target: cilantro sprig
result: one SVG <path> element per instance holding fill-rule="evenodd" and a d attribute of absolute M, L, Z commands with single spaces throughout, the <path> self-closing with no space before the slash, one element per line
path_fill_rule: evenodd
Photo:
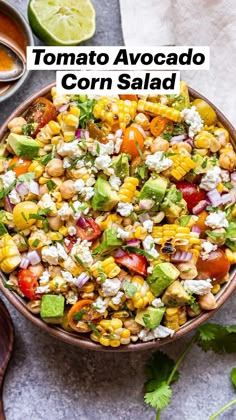
<path fill-rule="evenodd" d="M 227 353 L 232 353 L 236 352 L 236 326 L 223 326 L 211 323 L 213 324 L 206 324 L 199 327 L 196 333 L 175 362 L 167 355 L 159 351 L 153 354 L 147 365 L 147 381 L 145 384 L 145 392 L 144 399 L 145 403 L 156 409 L 156 420 L 159 420 L 161 415 L 161 411 L 170 404 L 173 391 L 172 390 L 171 385 L 178 380 L 180 376 L 178 370 L 181 364 L 191 349 L 194 344 L 196 344 L 204 351 L 210 350 L 220 354 Z M 227 404 L 209 418 L 209 420 L 213 420 L 230 407 L 236 404 L 236 399 Z M 236 368 L 233 368 L 231 372 L 231 380 L 234 387 L 236 388 Z"/>

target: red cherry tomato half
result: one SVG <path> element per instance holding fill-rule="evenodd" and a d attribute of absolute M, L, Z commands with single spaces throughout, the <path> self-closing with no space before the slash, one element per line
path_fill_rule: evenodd
<path fill-rule="evenodd" d="M 8 165 L 8 169 L 14 171 L 17 177 L 22 174 L 24 174 L 28 172 L 28 169 L 32 161 L 15 156 L 15 157 L 10 160 Z"/>
<path fill-rule="evenodd" d="M 171 133 L 173 132 L 174 122 L 169 119 L 165 117 L 160 116 L 156 116 L 158 117 L 153 118 L 150 125 L 150 130 L 152 134 L 152 135 L 156 137 L 161 135 L 164 131 L 168 131 L 166 132 Z"/>
<path fill-rule="evenodd" d="M 201 279 L 205 279 L 209 278 L 213 279 L 213 284 L 218 283 L 225 277 L 228 272 L 230 268 L 230 263 L 225 254 L 223 250 L 219 249 L 216 250 L 211 252 L 209 255 L 208 259 L 204 260 L 199 256 L 196 267 L 197 267 L 198 273 L 198 277 Z"/>
<path fill-rule="evenodd" d="M 193 207 L 195 207 L 200 201 L 205 199 L 206 198 L 206 194 L 204 190 L 200 189 L 195 185 L 185 181 L 176 184 L 176 188 L 182 192 L 184 200 L 186 201 L 189 212 L 192 212 Z"/>
<path fill-rule="evenodd" d="M 25 116 L 27 123 L 37 123 L 37 127 L 34 128 L 29 134 L 34 137 L 42 127 L 46 125 L 49 121 L 54 120 L 56 120 L 57 114 L 56 108 L 55 107 L 52 102 L 47 99 L 43 97 L 38 97 L 29 108 Z"/>
<path fill-rule="evenodd" d="M 132 126 L 125 129 L 123 139 L 120 150 L 120 152 L 129 154 L 134 158 L 138 156 L 139 156 L 139 148 L 142 152 L 143 151 L 144 147 L 144 140 L 143 136 L 139 130 L 137 129 L 139 128 L 133 127 Z"/>
<path fill-rule="evenodd" d="M 78 236 L 83 240 L 87 240 L 89 241 L 94 240 L 100 236 L 101 232 L 101 230 L 99 226 L 93 219 L 94 218 L 80 218 L 77 223 L 76 230 L 77 228 L 77 236 Z"/>
<path fill-rule="evenodd" d="M 116 262 L 137 273 L 141 275 L 147 275 L 147 261 L 145 257 L 141 255 L 131 252 L 129 253 L 125 252 L 123 256 L 117 257 L 115 257 Z"/>
<path fill-rule="evenodd" d="M 35 294 L 36 289 L 38 286 L 37 278 L 30 270 L 26 269 L 21 269 L 18 273 L 18 285 L 21 291 L 28 299 L 33 300 L 36 298 L 36 292 Z"/>

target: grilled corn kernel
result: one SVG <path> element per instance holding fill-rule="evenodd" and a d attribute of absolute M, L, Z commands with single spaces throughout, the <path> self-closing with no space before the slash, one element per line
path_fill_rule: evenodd
<path fill-rule="evenodd" d="M 64 226 L 63 226 L 59 229 L 59 233 L 63 235 L 63 236 L 67 236 L 68 234 L 68 228 Z"/>
<path fill-rule="evenodd" d="M 136 188 L 139 182 L 137 178 L 131 177 L 126 177 L 119 191 L 119 197 L 120 201 L 129 203 L 132 201 L 133 197 L 135 194 Z"/>
<path fill-rule="evenodd" d="M 29 172 L 34 172 L 35 176 L 35 180 L 36 179 L 42 176 L 44 172 L 45 167 L 43 165 L 36 161 L 33 161 L 30 165 L 28 169 Z"/>
<path fill-rule="evenodd" d="M 100 265 L 101 268 L 104 273 L 107 277 L 112 278 L 116 277 L 120 272 L 121 271 L 120 267 L 116 264 L 114 259 L 113 257 L 109 257 L 101 262 Z M 91 268 L 92 273 L 95 278 L 99 277 L 99 271 L 98 273 L 99 263 L 95 263 Z"/>
<path fill-rule="evenodd" d="M 211 292 L 214 296 L 216 294 L 220 291 L 221 287 L 220 284 L 216 284 L 212 287 Z"/>
<path fill-rule="evenodd" d="M 152 114 L 156 115 L 160 115 L 164 117 L 166 117 L 174 121 L 181 121 L 181 115 L 179 111 L 175 109 L 159 103 L 155 103 L 148 101 L 143 100 L 139 100 L 138 103 L 138 111 Z"/>

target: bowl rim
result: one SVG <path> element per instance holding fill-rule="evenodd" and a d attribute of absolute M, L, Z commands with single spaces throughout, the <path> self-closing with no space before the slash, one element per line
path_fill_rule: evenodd
<path fill-rule="evenodd" d="M 145 342 L 140 342 L 116 348 L 106 348 L 92 341 L 86 336 L 84 337 L 75 333 L 70 333 L 55 325 L 51 325 L 47 324 L 40 318 L 31 313 L 26 306 L 26 302 L 19 296 L 5 287 L 3 281 L 0 280 L 0 290 L 13 306 L 24 316 L 44 331 L 62 341 L 78 347 L 86 348 L 91 350 L 111 352 L 125 352 L 145 350 L 154 348 L 158 348 L 166 344 L 174 341 L 195 329 L 214 315 L 232 294 L 236 287 L 236 268 L 233 268 L 228 282 L 223 285 L 222 289 L 217 298 L 218 305 L 216 309 L 203 313 L 184 324 L 172 337 Z M 3 124 L 0 130 L 0 142 L 4 141 L 6 135 L 8 131 L 8 122 L 13 118 L 22 115 L 36 98 L 49 95 L 52 87 L 55 86 L 55 81 L 37 91 L 29 97 L 21 104 L 16 108 Z M 233 145 L 236 146 L 236 131 L 232 125 L 219 109 L 202 95 L 190 87 L 189 88 L 190 97 L 204 99 L 215 110 L 220 121 L 229 131 Z M 4 275 L 0 271 L 0 278 L 4 279 Z"/>
<path fill-rule="evenodd" d="M 18 24 L 19 27 L 23 32 L 26 38 L 27 46 L 34 46 L 35 44 L 33 34 L 29 25 L 29 24 L 23 14 L 14 6 L 3 0 L 0 0 L 0 5 L 1 13 L 5 14 Z M 15 84 L 4 93 L 0 97 L 0 104 L 4 102 L 4 101 L 8 99 L 20 89 L 25 82 L 29 76 L 31 71 L 26 68 L 22 77 L 18 80 L 17 80 Z"/>

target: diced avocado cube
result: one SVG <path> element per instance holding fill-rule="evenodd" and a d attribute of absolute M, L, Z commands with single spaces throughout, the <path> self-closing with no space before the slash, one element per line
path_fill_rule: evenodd
<path fill-rule="evenodd" d="M 180 282 L 181 281 L 175 280 L 165 291 L 162 297 L 162 299 L 163 303 L 167 306 L 181 306 L 192 303 L 191 302 L 191 297 L 185 290 Z"/>
<path fill-rule="evenodd" d="M 114 168 L 116 176 L 117 176 L 123 180 L 124 178 L 129 176 L 129 162 L 128 157 L 126 154 L 122 153 L 121 154 L 112 158 L 112 167 Z"/>
<path fill-rule="evenodd" d="M 178 189 L 177 189 L 175 185 L 172 185 L 169 189 L 165 197 L 163 202 L 161 203 L 160 210 L 164 211 L 166 216 L 174 218 L 179 217 L 179 216 L 183 209 L 186 209 L 186 203 L 184 199 L 183 201 L 182 194 Z"/>
<path fill-rule="evenodd" d="M 109 211 L 118 203 L 119 199 L 118 194 L 114 191 L 112 190 L 110 185 L 108 181 L 101 177 L 98 177 L 94 187 L 94 195 L 92 199 L 92 206 L 93 210 L 108 211 Z"/>
<path fill-rule="evenodd" d="M 6 143 L 2 143 L 1 145 L 0 143 L 0 157 L 4 157 L 7 151 L 6 147 Z"/>
<path fill-rule="evenodd" d="M 98 255 L 103 255 L 107 253 L 107 252 L 111 252 L 113 249 L 118 247 L 122 245 L 122 240 L 118 238 L 117 237 L 117 229 L 107 228 L 104 232 L 103 240 L 101 244 L 92 251 L 92 254 L 95 255 L 100 254 Z"/>
<path fill-rule="evenodd" d="M 62 318 L 64 314 L 64 309 L 65 299 L 63 296 L 59 295 L 42 295 L 42 300 L 40 314 L 41 317 L 45 322 L 55 324 L 59 324 L 62 322 Z"/>
<path fill-rule="evenodd" d="M 7 139 L 7 142 L 11 147 L 16 155 L 23 158 L 30 159 L 31 159 L 37 156 L 40 148 L 40 144 L 29 136 L 16 134 L 14 133 L 10 133 Z"/>
<path fill-rule="evenodd" d="M 165 289 L 175 280 L 178 278 L 180 273 L 174 265 L 170 263 L 166 262 L 167 263 L 160 263 L 155 266 L 152 273 L 147 277 L 147 281 L 149 285 L 151 290 L 155 296 L 160 296 Z"/>
<path fill-rule="evenodd" d="M 136 314 L 135 321 L 141 325 L 149 329 L 154 329 L 159 326 L 162 320 L 163 316 L 165 312 L 165 307 L 158 308 L 152 307 L 151 306 L 144 309 L 138 309 Z"/>
<path fill-rule="evenodd" d="M 143 186 L 140 192 L 138 199 L 139 201 L 143 199 L 151 199 L 154 203 L 152 210 L 157 210 L 164 197 L 166 191 L 168 180 L 162 177 L 153 178 L 151 177 Z"/>

